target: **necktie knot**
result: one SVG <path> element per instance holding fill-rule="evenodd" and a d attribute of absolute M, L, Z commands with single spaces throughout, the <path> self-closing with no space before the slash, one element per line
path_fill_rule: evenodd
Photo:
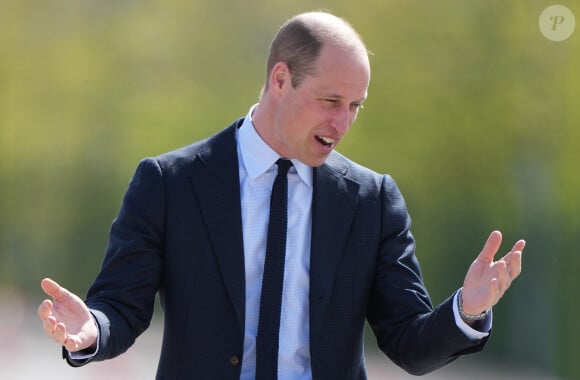
<path fill-rule="evenodd" d="M 290 160 L 281 158 L 276 161 L 276 163 L 278 167 L 278 175 L 285 176 L 286 176 L 289 170 L 292 165 L 292 163 Z"/>

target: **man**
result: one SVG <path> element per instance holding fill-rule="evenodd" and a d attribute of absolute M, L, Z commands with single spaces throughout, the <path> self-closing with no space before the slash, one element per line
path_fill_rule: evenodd
<path fill-rule="evenodd" d="M 393 180 L 356 164 L 333 150 L 353 123 L 367 95 L 370 73 L 367 51 L 360 37 L 346 21 L 322 11 L 297 15 L 282 26 L 272 42 L 267 67 L 267 76 L 260 102 L 250 109 L 247 116 L 209 139 L 140 163 L 130 184 L 118 217 L 112 225 L 109 243 L 101 270 L 89 291 L 85 302 L 50 279 L 42 280 L 42 288 L 54 301 L 45 300 L 37 310 L 45 331 L 64 347 L 64 354 L 70 364 L 76 366 L 122 354 L 149 325 L 157 292 L 164 310 L 164 335 L 157 379 L 366 379 L 363 348 L 363 326 L 367 319 L 384 354 L 410 373 L 426 374 L 463 354 L 482 350 L 489 334 L 492 308 L 521 271 L 522 239 L 501 260 L 492 261 L 501 243 L 501 234 L 494 230 L 466 274 L 463 287 L 434 309 L 421 278 L 405 203 Z M 289 166 L 278 159 L 292 160 L 287 179 L 287 224 L 284 228 L 285 265 L 280 276 L 266 276 L 270 251 L 269 226 L 279 223 L 275 217 L 269 223 L 270 193 L 277 185 L 277 166 Z M 281 300 L 278 310 L 264 312 L 270 301 L 263 302 L 274 286 L 280 286 Z M 266 324 L 276 319 L 275 338 L 265 338 Z M 270 277 L 278 278 L 280 285 L 270 285 Z M 274 369 L 263 370 L 273 359 Z"/>

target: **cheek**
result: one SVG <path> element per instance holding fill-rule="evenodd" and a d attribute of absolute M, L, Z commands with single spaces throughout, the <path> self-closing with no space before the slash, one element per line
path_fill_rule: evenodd
<path fill-rule="evenodd" d="M 358 116 L 358 112 L 354 112 L 351 117 L 350 119 L 350 123 L 349 127 L 355 122 Z"/>

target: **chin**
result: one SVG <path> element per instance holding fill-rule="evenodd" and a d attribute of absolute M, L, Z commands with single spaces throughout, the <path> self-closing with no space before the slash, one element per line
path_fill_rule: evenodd
<path fill-rule="evenodd" d="M 326 156 L 323 158 L 312 160 L 311 159 L 308 163 L 307 161 L 306 164 L 312 167 L 318 167 L 324 164 L 328 156 Z"/>

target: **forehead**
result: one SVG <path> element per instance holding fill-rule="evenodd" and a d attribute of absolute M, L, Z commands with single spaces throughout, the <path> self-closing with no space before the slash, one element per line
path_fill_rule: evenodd
<path fill-rule="evenodd" d="M 354 47 L 346 47 L 324 46 L 320 54 L 315 63 L 315 75 L 311 77 L 307 77 L 305 81 L 315 90 L 323 92 L 332 92 L 345 97 L 361 98 L 365 98 L 370 79 L 370 67 L 367 54 L 362 49 Z"/>

